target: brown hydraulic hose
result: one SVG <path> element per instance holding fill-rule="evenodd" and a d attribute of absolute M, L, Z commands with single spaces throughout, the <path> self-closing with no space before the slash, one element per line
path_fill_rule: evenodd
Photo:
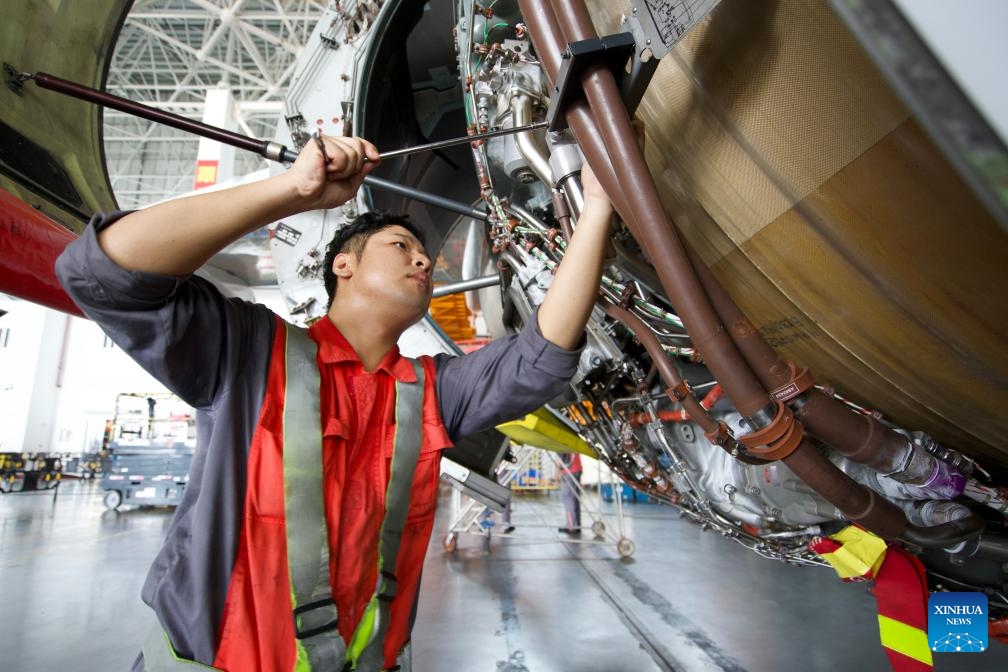
<path fill-rule="evenodd" d="M 564 195 L 557 191 L 553 192 L 552 200 L 554 211 L 554 217 L 560 225 L 562 234 L 565 241 L 569 242 L 573 234 L 573 229 L 571 223 L 571 214 Z"/>
<path fill-rule="evenodd" d="M 694 342 L 740 412 L 749 417 L 757 417 L 766 413 L 767 394 L 743 360 L 715 315 L 690 265 L 684 249 L 668 223 L 649 172 L 637 147 L 630 124 L 610 73 L 597 66 L 587 69 L 582 78 L 582 84 L 603 133 L 603 153 L 592 155 L 598 137 L 588 146 L 590 128 L 580 128 L 581 118 L 568 116 L 568 120 L 606 191 L 623 200 L 621 187 L 611 170 L 599 170 L 607 165 L 608 152 L 629 176 L 627 187 L 635 186 L 628 211 L 613 199 L 615 205 L 650 258 L 655 261 L 662 284 L 680 313 Z M 887 538 L 897 536 L 907 525 L 903 512 L 848 477 L 805 440 L 786 459 L 793 471 L 849 517 Z M 540 58 L 547 64 L 547 75 L 555 81 L 548 68 L 556 66 L 561 47 L 555 20 L 550 11 L 527 0 L 519 0 Z M 567 37 L 572 40 L 587 39 L 595 34 L 583 3 L 564 4 L 558 0 L 551 0 L 553 7 L 566 23 Z"/>
<path fill-rule="evenodd" d="M 815 435 L 847 457 L 877 470 L 891 471 L 891 455 L 905 449 L 907 439 L 884 425 L 875 418 L 855 413 L 839 402 L 813 387 L 798 396 L 799 404 L 793 404 L 796 415 Z M 732 339 L 761 382 L 770 390 L 781 388 L 791 381 L 793 372 L 789 364 L 769 345 L 695 252 L 687 246 L 694 269 L 715 310 L 728 329 Z"/>
<path fill-rule="evenodd" d="M 529 34 L 536 47 L 541 64 L 549 80 L 555 82 L 559 68 L 564 42 L 557 28 L 550 9 L 544 2 L 536 2 L 532 0 L 518 0 L 522 13 L 527 23 L 537 28 Z M 582 100 L 571 103 L 565 113 L 568 123 L 573 130 L 583 151 L 594 156 L 606 156 L 604 143 L 597 129 L 586 102 Z M 600 181 L 605 187 L 616 210 L 621 213 L 629 213 L 629 206 L 623 192 L 617 188 L 618 180 L 610 161 L 594 161 L 591 166 Z"/>
<path fill-rule="evenodd" d="M 610 157 L 613 164 L 620 166 L 625 179 L 615 185 L 605 185 L 608 193 L 631 192 L 635 198 L 628 199 L 629 211 L 620 212 L 649 257 L 657 262 L 657 269 L 663 285 L 684 321 L 695 345 L 742 414 L 766 424 L 775 416 L 765 391 L 748 368 L 712 309 L 690 266 L 684 249 L 667 220 L 649 171 L 638 146 L 624 106 L 611 74 L 602 64 L 585 69 L 581 82 L 602 135 L 606 155 L 591 156 L 591 148 L 584 148 L 593 168 Z M 582 3 L 568 3 L 552 0 L 555 17 L 568 42 L 597 37 Z M 549 23 L 549 11 L 542 8 L 539 13 Z M 582 129 L 572 125 L 580 142 Z M 560 44 L 554 45 L 554 52 L 559 52 Z"/>
<path fill-rule="evenodd" d="M 602 307 L 608 315 L 628 326 L 648 352 L 669 390 L 670 397 L 674 398 L 672 390 L 683 388 L 684 382 L 677 369 L 672 364 L 655 335 L 640 318 L 622 307 L 606 303 Z M 680 400 L 684 410 L 708 433 L 712 434 L 718 432 L 719 424 L 689 390 Z"/>
<path fill-rule="evenodd" d="M 892 470 L 893 456 L 905 449 L 907 439 L 884 425 L 876 418 L 858 414 L 813 386 L 791 401 L 795 414 L 816 436 L 848 458 L 885 473 Z M 719 316 L 729 327 L 730 335 L 754 371 L 769 389 L 777 389 L 790 383 L 795 371 L 762 337 L 731 297 L 726 292 L 694 250 L 688 249 L 693 266 L 707 294 Z M 972 514 L 965 518 L 929 527 L 907 524 L 899 537 L 905 542 L 927 548 L 944 548 L 977 536 L 984 528 L 984 521 L 979 515 Z M 792 466 L 786 457 L 785 463 Z"/>
<path fill-rule="evenodd" d="M 697 400 L 691 388 L 687 387 L 677 369 L 673 366 L 652 330 L 638 317 L 624 308 L 612 304 L 602 303 L 603 310 L 612 318 L 622 322 L 631 330 L 648 352 L 654 366 L 668 387 L 670 397 L 679 400 L 685 413 L 699 424 L 708 438 L 738 460 L 747 464 L 758 465 L 766 464 L 768 461 L 750 456 L 739 450 L 737 443 L 731 438 L 726 426 L 712 417 L 706 404 Z M 634 415 L 630 420 L 631 424 L 644 424 L 652 420 L 647 413 Z M 712 406 L 721 395 L 720 386 L 717 395 L 707 395 L 714 398 L 711 403 Z M 658 419 L 665 420 L 664 416 Z"/>
<path fill-rule="evenodd" d="M 907 526 L 905 514 L 895 505 L 868 488 L 856 483 L 805 440 L 799 449 L 783 459 L 784 463 L 805 482 L 844 513 L 847 518 L 886 539 L 895 539 L 902 535 Z"/>
<path fill-rule="evenodd" d="M 676 410 L 664 410 L 658 412 L 658 419 L 664 422 L 688 422 L 694 419 L 685 409 L 678 409 Z M 715 384 L 703 398 L 700 403 L 703 408 L 709 411 L 722 397 L 724 393 L 723 390 L 719 384 Z M 632 425 L 639 426 L 651 420 L 648 413 L 637 413 L 629 419 Z"/>

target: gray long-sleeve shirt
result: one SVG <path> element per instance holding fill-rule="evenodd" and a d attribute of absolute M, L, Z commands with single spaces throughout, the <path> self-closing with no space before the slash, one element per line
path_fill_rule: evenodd
<path fill-rule="evenodd" d="M 57 260 L 57 274 L 65 289 L 87 316 L 100 325 L 113 341 L 169 389 L 196 409 L 198 445 L 190 467 L 189 484 L 145 583 L 141 597 L 154 609 L 180 655 L 199 661 L 212 661 L 241 530 L 247 476 L 246 457 L 264 396 L 275 324 L 273 314 L 264 306 L 225 297 L 210 283 L 198 277 L 178 277 L 124 270 L 107 257 L 97 242 L 96 232 L 115 222 L 119 215 L 97 215 L 82 234 Z M 534 318 L 525 329 L 464 357 L 437 356 L 436 388 L 442 420 L 452 440 L 528 413 L 562 391 L 575 370 L 579 352 L 564 350 L 543 338 Z"/>

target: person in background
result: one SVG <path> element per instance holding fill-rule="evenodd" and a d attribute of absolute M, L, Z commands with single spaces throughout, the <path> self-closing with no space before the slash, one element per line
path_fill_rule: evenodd
<path fill-rule="evenodd" d="M 573 452 L 564 454 L 560 457 L 565 469 L 561 474 L 561 494 L 565 512 L 566 526 L 558 528 L 560 532 L 573 536 L 581 536 L 580 487 L 582 472 L 582 465 L 579 453 Z"/>

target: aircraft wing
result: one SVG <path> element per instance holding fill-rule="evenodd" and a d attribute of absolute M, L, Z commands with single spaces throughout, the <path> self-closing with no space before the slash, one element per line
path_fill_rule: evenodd
<path fill-rule="evenodd" d="M 81 0 L 77 2 L 41 3 L 24 0 L 5 1 L 0 24 L 0 51 L 7 86 L 0 94 L 0 187 L 73 232 L 79 232 L 93 212 L 115 209 L 116 203 L 109 184 L 102 145 L 101 108 L 39 88 L 29 83 L 18 84 L 15 72 L 46 72 L 95 88 L 102 89 L 118 30 L 131 3 L 127 0 Z"/>

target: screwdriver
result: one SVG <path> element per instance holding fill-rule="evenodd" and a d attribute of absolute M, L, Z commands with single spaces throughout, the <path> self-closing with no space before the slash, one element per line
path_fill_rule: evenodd
<path fill-rule="evenodd" d="M 40 87 L 106 107 L 115 109 L 205 137 L 236 147 L 254 152 L 269 160 L 292 164 L 297 159 L 297 153 L 276 142 L 260 140 L 222 129 L 100 91 L 42 72 L 35 73 L 19 72 L 11 68 L 13 75 L 10 85 L 18 89 L 25 81 L 32 80 Z M 445 147 L 543 128 L 548 125 L 547 120 L 517 127 L 501 129 L 422 145 L 394 150 L 380 154 L 380 160 L 426 151 L 432 151 Z M 313 136 L 327 162 L 329 158 L 326 154 L 318 130 Z"/>
<path fill-rule="evenodd" d="M 379 154 L 379 161 L 427 151 L 432 151 L 451 146 L 472 142 L 544 128 L 549 124 L 546 120 L 516 127 L 500 129 L 466 136 L 383 152 Z M 319 148 L 326 163 L 330 161 L 325 149 L 320 132 L 316 131 L 312 136 Z M 287 150 L 282 158 L 284 162 L 292 161 L 297 155 Z M 365 162 L 371 162 L 370 157 L 365 157 Z"/>

